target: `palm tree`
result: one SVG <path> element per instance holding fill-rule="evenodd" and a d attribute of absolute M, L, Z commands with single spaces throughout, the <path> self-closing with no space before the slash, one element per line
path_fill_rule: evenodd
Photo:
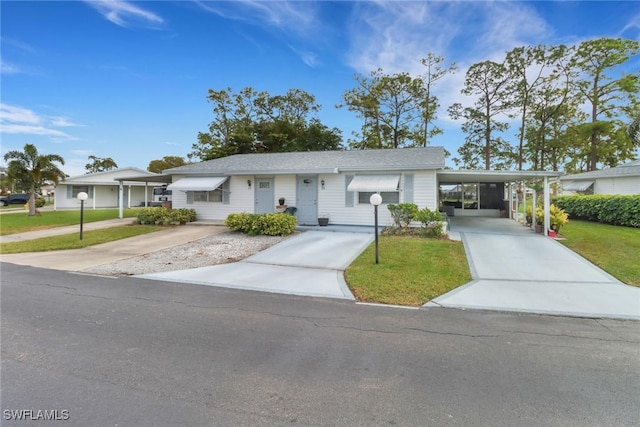
<path fill-rule="evenodd" d="M 636 145 L 640 144 L 640 113 L 638 113 L 638 114 L 635 118 L 628 126 L 628 134 L 633 143 Z"/>
<path fill-rule="evenodd" d="M 24 151 L 15 150 L 7 152 L 4 156 L 4 161 L 9 162 L 7 169 L 9 178 L 19 185 L 23 189 L 28 189 L 30 193 L 29 211 L 29 215 L 32 216 L 36 214 L 35 207 L 35 193 L 36 187 L 40 186 L 49 181 L 57 184 L 60 179 L 64 179 L 66 175 L 55 163 L 59 163 L 64 165 L 64 159 L 60 156 L 56 154 L 40 155 L 36 147 L 31 144 L 25 144 Z"/>

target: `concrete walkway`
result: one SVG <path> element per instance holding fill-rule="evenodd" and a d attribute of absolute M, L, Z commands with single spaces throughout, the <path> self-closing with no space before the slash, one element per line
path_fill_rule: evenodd
<path fill-rule="evenodd" d="M 540 235 L 513 221 L 505 219 L 475 218 L 452 218 L 451 230 L 463 240 L 473 278 L 472 282 L 435 299 L 424 306 L 429 307 L 449 307 L 566 315 L 571 316 L 640 319 L 640 289 L 624 284 L 553 239 Z"/>
<path fill-rule="evenodd" d="M 128 238 L 125 245 L 120 241 L 115 241 L 78 249 L 44 252 L 38 252 L 11 254 L 2 254 L 2 261 L 20 265 L 26 265 L 66 271 L 79 271 L 100 265 L 112 263 L 124 259 L 145 254 L 198 240 L 222 232 L 227 231 L 227 227 L 205 226 L 183 226 L 169 228 L 151 233 Z M 4 236 L 17 238 L 17 241 L 62 234 L 60 232 L 52 234 L 54 230 L 77 233 L 79 228 L 75 225 L 71 231 L 68 227 L 61 227 L 54 229 Z M 132 222 L 132 218 L 120 220 L 111 220 L 92 223 L 92 229 L 107 228 Z"/>
<path fill-rule="evenodd" d="M 239 262 L 185 270 L 140 275 L 135 277 L 157 280 L 183 282 L 197 284 L 289 294 L 355 300 L 344 280 L 343 271 L 373 240 L 374 236 L 370 233 L 307 231 Z"/>

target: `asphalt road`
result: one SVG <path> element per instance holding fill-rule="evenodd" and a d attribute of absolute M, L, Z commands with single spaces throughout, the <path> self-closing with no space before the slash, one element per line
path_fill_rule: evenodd
<path fill-rule="evenodd" d="M 640 425 L 640 322 L 509 314 L 438 308 L 414 310 L 357 305 L 352 302 L 300 297 L 128 278 L 105 278 L 5 264 L 1 264 L 2 425 L 145 426 L 259 425 L 368 426 L 382 425 L 451 426 L 543 426 Z M 43 415 L 45 409 L 67 421 L 15 421 L 6 419 L 20 413 L 34 419 Z"/>

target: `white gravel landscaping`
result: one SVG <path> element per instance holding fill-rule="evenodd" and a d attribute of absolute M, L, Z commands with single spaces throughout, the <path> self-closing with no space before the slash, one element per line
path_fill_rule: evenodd
<path fill-rule="evenodd" d="M 104 275 L 123 276 L 181 270 L 234 262 L 241 260 L 285 240 L 291 236 L 249 236 L 236 232 L 228 231 L 192 242 L 153 252 L 140 256 L 128 258 L 114 263 L 106 264 L 83 270 L 83 272 Z"/>

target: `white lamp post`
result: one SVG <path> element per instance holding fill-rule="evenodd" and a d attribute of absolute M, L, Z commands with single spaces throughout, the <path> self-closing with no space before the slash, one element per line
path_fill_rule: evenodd
<path fill-rule="evenodd" d="M 379 262 L 379 255 L 378 232 L 378 207 L 382 202 L 382 198 L 380 194 L 374 193 L 376 194 L 371 195 L 370 200 L 370 204 L 374 206 L 374 213 L 375 221 L 374 219 L 375 229 L 374 231 L 375 235 L 375 263 L 378 264 Z"/>
<path fill-rule="evenodd" d="M 85 192 L 82 192 L 78 193 L 77 197 L 81 202 L 80 223 L 80 240 L 83 240 L 83 219 L 84 203 L 88 198 L 88 194 Z"/>

